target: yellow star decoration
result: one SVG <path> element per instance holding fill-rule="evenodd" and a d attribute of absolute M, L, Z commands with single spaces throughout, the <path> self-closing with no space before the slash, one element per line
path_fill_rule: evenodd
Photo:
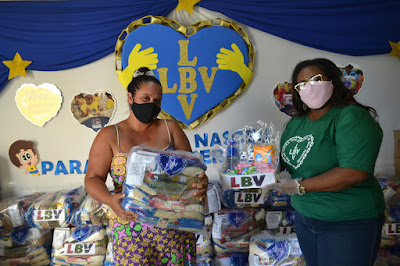
<path fill-rule="evenodd" d="M 202 0 L 179 0 L 179 3 L 177 7 L 176 8 L 177 11 L 180 10 L 184 9 L 185 10 L 191 14 L 193 14 L 193 6 Z"/>
<path fill-rule="evenodd" d="M 13 60 L 7 61 L 1 61 L 10 69 L 9 72 L 8 80 L 12 79 L 13 78 L 18 75 L 20 75 L 26 77 L 26 75 L 25 68 L 33 62 L 31 61 L 23 61 L 19 53 L 17 52 Z"/>
<path fill-rule="evenodd" d="M 396 43 L 394 42 L 389 41 L 390 44 L 392 48 L 391 54 L 390 52 L 389 56 L 397 56 L 399 59 L 400 61 L 400 41 Z"/>

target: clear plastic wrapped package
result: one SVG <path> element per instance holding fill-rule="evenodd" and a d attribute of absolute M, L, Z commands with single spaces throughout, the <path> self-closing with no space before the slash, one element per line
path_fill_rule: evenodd
<path fill-rule="evenodd" d="M 111 208 L 109 206 L 99 202 L 94 199 L 88 194 L 79 207 L 74 213 L 73 217 L 70 222 L 75 226 L 94 225 L 104 225 L 104 226 L 108 225 L 109 219 L 108 215 L 111 211 Z"/>
<path fill-rule="evenodd" d="M 0 236 L 1 249 L 0 254 L 0 265 L 50 265 L 50 254 L 52 239 L 52 234 L 51 230 L 46 229 L 32 228 L 21 226 L 22 227 L 14 228 L 10 234 Z"/>
<path fill-rule="evenodd" d="M 279 146 L 280 136 L 272 123 L 268 124 L 261 121 L 258 121 L 256 126 L 246 126 L 233 132 L 231 135 L 227 136 L 228 140 L 225 145 L 220 146 L 224 153 L 224 161 L 222 165 L 219 169 L 221 184 L 224 189 L 238 189 L 263 188 L 276 182 L 275 172 L 279 164 Z"/>
<path fill-rule="evenodd" d="M 72 216 L 86 196 L 85 188 L 82 186 L 75 189 L 66 189 L 55 192 L 48 192 L 35 200 L 24 213 L 25 219 L 30 227 L 34 227 L 48 229 L 59 227 L 67 227 L 70 223 Z"/>
<path fill-rule="evenodd" d="M 54 237 L 52 247 L 52 254 L 51 259 L 52 265 L 94 265 L 102 266 L 106 256 L 108 239 L 105 228 L 102 226 L 82 226 L 84 227 L 64 228 L 55 228 L 54 233 Z"/>
<path fill-rule="evenodd" d="M 296 234 L 276 234 L 274 235 L 267 231 L 263 231 L 251 237 L 250 243 L 249 256 L 249 264 L 252 266 L 266 265 L 270 265 L 301 266 L 305 265 L 305 261 L 302 254 L 298 241 Z"/>
<path fill-rule="evenodd" d="M 38 198 L 43 195 L 43 193 L 37 192 L 32 194 L 23 196 L 9 198 L 5 199 L 0 202 L 0 212 L 1 216 L 0 216 L 2 224 L 5 230 L 12 230 L 12 229 L 20 226 L 27 225 L 24 217 L 24 213 L 31 204 Z"/>
<path fill-rule="evenodd" d="M 123 186 L 123 193 L 127 195 L 122 200 L 122 206 L 125 210 L 133 212 L 137 214 L 137 221 L 161 228 L 171 228 L 179 230 L 195 232 L 203 228 L 204 224 L 204 204 L 195 193 L 199 190 L 192 185 L 200 182 L 199 175 L 207 169 L 199 155 L 184 151 L 166 151 L 142 146 L 138 146 L 131 149 L 128 158 L 127 174 Z"/>
<path fill-rule="evenodd" d="M 248 252 L 250 237 L 264 229 L 265 217 L 265 213 L 264 209 L 229 209 L 222 210 L 214 214 L 214 219 L 212 231 L 212 234 L 215 252 L 218 254 L 234 253 L 239 252 Z"/>

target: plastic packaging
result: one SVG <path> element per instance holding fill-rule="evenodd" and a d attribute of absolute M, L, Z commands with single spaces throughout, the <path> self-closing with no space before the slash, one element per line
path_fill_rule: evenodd
<path fill-rule="evenodd" d="M 52 257 L 51 255 L 52 265 L 94 265 L 102 266 L 106 256 L 108 237 L 107 239 L 105 228 L 101 226 L 83 226 L 85 227 L 63 228 L 55 228 L 54 233 L 54 237 L 52 247 Z"/>
<path fill-rule="evenodd" d="M 236 142 L 232 140 L 228 145 L 226 149 L 226 157 L 223 168 L 225 173 L 230 172 L 228 171 L 233 171 L 235 170 L 237 165 L 240 163 L 239 152 L 239 148 Z"/>
<path fill-rule="evenodd" d="M 200 155 L 184 151 L 168 151 L 142 146 L 137 146 L 132 148 L 129 154 L 128 159 L 127 175 L 123 185 L 123 192 L 127 196 L 121 200 L 122 206 L 125 210 L 133 212 L 137 214 L 137 221 L 161 228 L 171 228 L 184 231 L 196 232 L 204 227 L 204 206 L 199 197 L 194 193 L 199 190 L 192 185 L 201 182 L 198 175 L 205 171 L 206 167 Z"/>
<path fill-rule="evenodd" d="M 108 215 L 111 211 L 111 208 L 107 205 L 100 203 L 92 198 L 89 194 L 86 197 L 75 212 L 72 219 L 71 218 L 71 223 L 76 226 L 93 225 L 104 225 L 104 226 L 108 225 L 109 220 Z"/>
<path fill-rule="evenodd" d="M 25 227 L 23 226 L 14 229 L 10 234 L 0 236 L 0 242 L 2 246 L 0 257 L 0 265 L 50 265 L 50 253 L 52 237 L 52 230 Z"/>
<path fill-rule="evenodd" d="M 250 243 L 249 258 L 249 263 L 251 266 L 268 265 L 302 266 L 306 264 L 305 263 L 297 238 L 296 234 L 279 234 L 273 235 L 267 231 L 263 231 L 251 237 Z"/>
<path fill-rule="evenodd" d="M 83 186 L 72 190 L 70 189 L 66 189 L 55 192 L 50 192 L 46 193 L 34 201 L 24 213 L 25 219 L 30 227 L 34 227 L 48 229 L 59 227 L 65 227 L 69 226 L 72 216 L 86 196 L 86 192 Z"/>
<path fill-rule="evenodd" d="M 0 211 L 2 224 L 5 230 L 12 230 L 12 229 L 20 226 L 27 225 L 25 220 L 24 213 L 31 204 L 38 198 L 44 194 L 42 193 L 38 192 L 29 195 L 5 199 L 0 202 Z"/>

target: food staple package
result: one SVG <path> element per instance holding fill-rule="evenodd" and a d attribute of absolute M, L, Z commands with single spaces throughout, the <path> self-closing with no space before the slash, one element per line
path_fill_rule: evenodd
<path fill-rule="evenodd" d="M 51 230 L 45 229 L 31 228 L 23 226 L 14 229 L 10 234 L 0 236 L 0 265 L 50 265 L 50 254 L 52 239 L 52 234 Z"/>
<path fill-rule="evenodd" d="M 279 234 L 273 235 L 267 231 L 263 231 L 251 237 L 250 243 L 249 258 L 249 264 L 252 266 L 267 265 L 302 266 L 306 265 L 304 260 L 296 234 Z"/>
<path fill-rule="evenodd" d="M 55 192 L 50 192 L 46 193 L 34 201 L 24 213 L 25 219 L 30 227 L 34 227 L 48 229 L 59 227 L 65 227 L 69 226 L 72 216 L 86 196 L 86 192 L 83 186 L 73 189 L 66 189 Z"/>
<path fill-rule="evenodd" d="M 32 194 L 18 197 L 14 197 L 2 200 L 0 203 L 0 216 L 2 224 L 5 230 L 11 231 L 13 228 L 25 225 L 27 225 L 24 217 L 24 213 L 31 204 L 38 198 L 44 194 L 38 192 Z"/>
<path fill-rule="evenodd" d="M 52 247 L 51 265 L 88 265 L 99 266 L 103 265 L 106 255 L 108 238 L 104 227 L 100 226 L 83 226 L 85 227 L 62 228 L 55 228 Z"/>
<path fill-rule="evenodd" d="M 265 209 L 233 209 L 231 210 L 225 209 L 214 214 L 214 221 L 212 231 L 212 236 L 215 252 L 218 254 L 248 252 L 249 248 L 250 237 L 264 229 L 265 217 Z"/>
<path fill-rule="evenodd" d="M 111 211 L 110 207 L 95 200 L 88 194 L 79 207 L 74 213 L 73 217 L 71 221 L 73 225 L 78 227 L 88 225 L 104 225 L 104 226 L 108 225 L 109 220 L 108 215 Z"/>
<path fill-rule="evenodd" d="M 125 210 L 133 212 L 137 214 L 137 221 L 161 228 L 171 228 L 179 230 L 195 232 L 203 228 L 204 224 L 204 206 L 199 197 L 194 194 L 199 190 L 191 185 L 201 182 L 198 176 L 207 169 L 200 155 L 184 151 L 166 151 L 142 146 L 138 146 L 131 149 L 128 158 L 127 174 L 123 186 L 123 193 L 127 195 L 122 200 L 122 206 Z"/>

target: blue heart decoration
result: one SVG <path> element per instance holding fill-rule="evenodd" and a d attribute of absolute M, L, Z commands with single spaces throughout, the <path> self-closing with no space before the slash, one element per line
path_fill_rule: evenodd
<path fill-rule="evenodd" d="M 266 252 L 268 256 L 276 261 L 275 265 L 276 264 L 277 264 L 284 259 L 289 256 L 290 250 L 290 245 L 287 241 L 283 240 L 281 241 L 277 241 L 271 245 L 267 248 Z"/>
<path fill-rule="evenodd" d="M 27 227 L 19 227 L 21 228 L 16 228 L 11 232 L 10 237 L 13 241 L 19 244 L 24 244 L 27 239 L 29 235 L 29 230 L 31 230 Z M 34 230 L 38 230 L 36 229 L 31 229 Z"/>
<path fill-rule="evenodd" d="M 228 221 L 237 228 L 238 228 L 244 224 L 246 220 L 247 216 L 246 212 L 242 210 L 233 210 L 228 213 Z"/>
<path fill-rule="evenodd" d="M 239 74 L 233 71 L 218 69 L 217 55 L 222 47 L 232 51 L 231 44 L 236 43 L 244 58 L 244 64 L 248 66 L 249 58 L 247 45 L 243 38 L 233 29 L 223 26 L 215 26 L 201 28 L 191 36 L 187 37 L 170 26 L 154 23 L 140 26 L 129 33 L 124 42 L 121 63 L 124 70 L 127 66 L 130 53 L 137 43 L 142 45 L 141 51 L 150 47 L 154 47 L 154 52 L 158 54 L 158 60 L 157 69 L 154 71 L 158 79 L 163 80 L 160 76 L 160 68 L 166 70 L 166 81 L 163 86 L 162 110 L 184 124 L 189 125 L 233 95 L 239 88 L 243 81 Z M 181 51 L 187 50 L 187 58 L 181 58 Z M 182 46 L 182 41 L 189 41 L 186 47 Z M 187 103 L 186 109 L 182 104 L 183 100 Z M 194 108 L 188 112 L 192 102 Z M 205 68 L 207 75 L 201 74 Z M 212 81 L 212 74 L 216 69 L 215 75 Z"/>
<path fill-rule="evenodd" d="M 168 176 L 174 176 L 182 172 L 186 167 L 187 163 L 186 159 L 179 156 L 175 156 L 166 154 L 158 154 L 156 158 L 156 160 L 157 164 L 161 167 L 164 172 L 168 174 Z"/>

